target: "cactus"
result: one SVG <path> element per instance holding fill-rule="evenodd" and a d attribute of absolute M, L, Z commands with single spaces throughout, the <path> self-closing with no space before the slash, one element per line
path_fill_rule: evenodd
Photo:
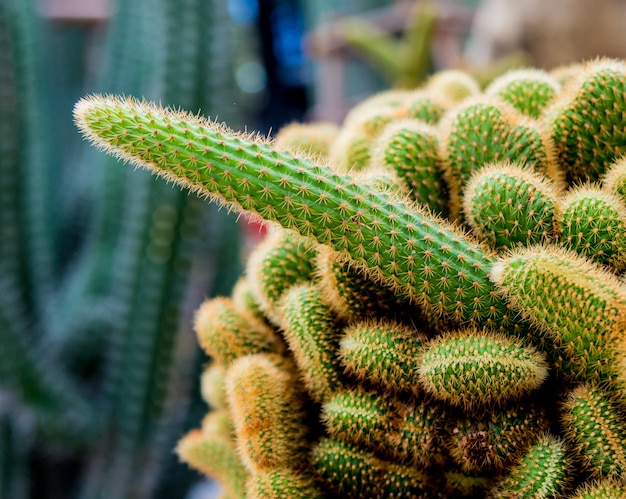
<path fill-rule="evenodd" d="M 619 344 L 626 302 L 626 296 L 620 282 L 611 274 L 578 255 L 556 248 L 529 248 L 502 260 L 493 267 L 492 278 L 507 295 L 513 306 L 534 324 L 541 339 L 538 343 L 542 344 L 557 369 L 566 376 L 572 379 L 591 381 L 596 380 L 608 381 L 623 377 L 625 373 L 620 372 L 620 366 L 624 361 L 625 351 Z"/>
<path fill-rule="evenodd" d="M 281 366 L 282 361 L 277 362 L 271 357 L 259 354 L 242 357 L 236 361 L 229 367 L 226 378 L 228 401 L 239 446 L 239 452 L 245 465 L 253 474 L 262 471 L 302 466 L 306 455 L 306 427 L 303 423 L 304 418 L 303 398 L 295 389 L 295 385 L 291 371 Z"/>
<path fill-rule="evenodd" d="M 267 352 L 273 352 L 280 353 L 282 347 L 281 340 L 269 326 L 237 309 L 228 297 L 205 301 L 196 312 L 194 326 L 200 346 L 204 349 L 205 353 L 222 365 L 226 365 L 237 358 L 256 353 Z"/>
<path fill-rule="evenodd" d="M 481 474 L 498 472 L 503 470 L 523 455 L 541 434 L 548 430 L 548 421 L 545 415 L 533 405 L 518 404 L 514 407 L 509 407 L 487 414 L 483 417 L 468 417 L 454 421 L 449 428 L 446 444 L 450 454 L 463 472 L 473 474 Z"/>
<path fill-rule="evenodd" d="M 303 375 L 305 384 L 314 400 L 321 401 L 332 395 L 341 386 L 342 374 L 337 364 L 336 359 L 338 347 L 338 329 L 329 305 L 324 301 L 318 289 L 312 285 L 300 285 L 292 288 L 285 296 L 282 302 L 283 324 L 283 334 Z"/>
<path fill-rule="evenodd" d="M 553 242 L 559 232 L 556 214 L 558 203 L 556 189 L 551 181 L 541 174 L 508 163 L 502 164 L 497 163 L 478 170 L 472 177 L 464 190 L 463 205 L 465 218 L 477 236 L 499 249 Z"/>
<path fill-rule="evenodd" d="M 380 320 L 355 322 L 345 329 L 340 341 L 339 358 L 347 373 L 358 379 L 367 380 L 376 385 L 385 393 L 391 394 L 400 393 L 420 393 L 419 376 L 417 369 L 419 356 L 426 340 L 426 336 L 417 332 L 411 327 L 393 322 Z"/>
<path fill-rule="evenodd" d="M 487 277 L 494 258 L 470 238 L 448 223 L 393 197 L 357 184 L 348 176 L 335 173 L 304 158 L 281 151 L 273 151 L 268 144 L 229 134 L 226 129 L 191 116 L 158 109 L 146 103 L 98 96 L 79 101 L 75 109 L 75 116 L 85 135 L 102 148 L 200 192 L 232 207 L 251 211 L 346 254 L 373 277 L 423 305 L 427 315 L 498 327 L 517 327 L 505 302 L 493 293 L 493 285 Z M 187 151 L 188 143 L 198 145 L 193 154 Z M 226 179 L 226 187 L 219 184 L 216 175 Z M 422 253 L 415 249 L 420 243 L 427 247 Z M 384 256 L 377 248 L 389 248 Z M 244 184 L 240 195 L 235 187 Z"/>
<path fill-rule="evenodd" d="M 313 279 L 315 274 L 314 263 L 316 256 L 315 246 L 307 239 L 299 237 L 291 232 L 282 230 L 277 230 L 266 238 L 250 255 L 246 269 L 247 276 L 251 291 L 262 312 L 275 324 L 280 324 L 280 313 L 278 309 L 278 304 L 284 292 L 291 286 L 298 283 L 304 283 Z"/>
<path fill-rule="evenodd" d="M 506 336 L 470 329 L 440 336 L 428 343 L 418 362 L 419 379 L 423 388 L 435 397 L 454 406 L 460 406 L 468 409 L 478 409 L 504 403 L 519 397 L 539 387 L 548 375 L 547 364 L 543 356 L 529 347 L 525 347 Z"/>
<path fill-rule="evenodd" d="M 542 498 L 621 493 L 625 427 L 623 411 L 626 380 L 626 344 L 623 333 L 626 310 L 626 293 L 617 273 L 621 263 L 619 246 L 621 226 L 621 159 L 613 157 L 599 185 L 575 187 L 560 158 L 577 149 L 570 144 L 553 142 L 563 121 L 554 122 L 576 80 L 563 89 L 554 83 L 555 100 L 524 108 L 537 117 L 533 121 L 495 96 L 477 95 L 463 98 L 441 118 L 414 126 L 434 140 L 428 156 L 444 170 L 450 194 L 445 210 L 455 222 L 434 213 L 407 197 L 391 169 L 416 146 L 405 139 L 391 156 L 372 154 L 371 141 L 383 142 L 406 127 L 410 104 L 432 95 L 435 79 L 419 90 L 383 93 L 358 106 L 344 121 L 327 158 L 296 146 L 229 131 L 227 126 L 130 98 L 91 96 L 77 103 L 74 114 L 81 132 L 98 147 L 234 210 L 248 212 L 278 227 L 280 237 L 259 250 L 259 256 L 231 294 L 231 302 L 248 324 L 273 322 L 288 347 L 269 363 L 285 377 L 273 381 L 251 372 L 230 372 L 230 402 L 221 406 L 239 429 L 235 440 L 251 472 L 247 491 L 254 497 L 300 496 L 323 497 L 489 497 Z M 609 206 L 596 216 L 571 215 L 572 200 L 590 192 Z M 341 134 L 359 136 L 369 158 L 362 173 L 353 168 Z M 426 185 L 420 199 L 440 198 L 437 184 Z M 511 72 L 511 92 L 523 87 L 526 78 Z M 569 248 L 571 235 L 580 233 L 584 252 Z M 618 96 L 606 118 L 626 112 Z M 583 75 L 603 64 L 612 67 L 617 63 L 587 63 Z M 242 337 L 230 335 L 230 345 L 247 339 L 241 324 Z M 602 239 L 615 239 L 615 245 L 601 246 Z M 264 393 L 274 401 L 268 411 Z M 271 307 L 263 304 L 271 294 Z"/>
<path fill-rule="evenodd" d="M 347 390 L 339 392 L 325 402 L 322 409 L 322 419 L 329 435 L 337 440 L 370 450 L 383 456 L 390 456 L 394 461 L 424 467 L 440 464 L 445 460 L 439 427 L 445 416 L 445 411 L 440 410 L 436 405 L 423 402 L 406 404 L 392 398 L 387 398 L 360 390 Z"/>
<path fill-rule="evenodd" d="M 523 457 L 493 489 L 491 497 L 495 499 L 513 498 L 526 499 L 545 499 L 555 497 L 562 493 L 568 483 L 568 474 L 570 466 L 563 442 L 548 434 L 540 436 L 537 443 L 533 444 Z"/>
<path fill-rule="evenodd" d="M 323 493 L 317 486 L 311 476 L 285 469 L 286 470 L 273 470 L 258 473 L 249 479 L 246 494 L 249 499 L 282 499 L 287 497 L 295 499 L 321 499 L 324 497 Z"/>
<path fill-rule="evenodd" d="M 564 90 L 557 102 L 548 112 L 548 119 L 552 132 L 552 137 L 558 162 L 567 175 L 569 182 L 589 180 L 594 181 L 604 174 L 610 164 L 625 153 L 626 138 L 623 125 L 624 118 L 621 112 L 626 86 L 626 67 L 623 62 L 603 59 L 589 64 Z"/>
<path fill-rule="evenodd" d="M 351 498 L 366 497 L 397 497 L 416 498 L 429 497 L 430 486 L 424 474 L 413 467 L 397 464 L 378 458 L 372 454 L 332 439 L 326 438 L 317 444 L 313 451 L 313 459 L 314 465 L 322 479 L 326 482 L 334 492 L 344 494 Z"/>
<path fill-rule="evenodd" d="M 585 484 L 577 489 L 574 494 L 569 497 L 569 499 L 624 499 L 626 496 L 626 484 L 623 480 L 607 479 Z"/>
<path fill-rule="evenodd" d="M 395 122 L 386 127 L 373 146 L 372 164 L 381 165 L 395 172 L 406 187 L 411 198 L 423 204 L 437 214 L 443 214 L 447 203 L 443 196 L 442 169 L 439 158 L 439 143 L 435 131 L 417 120 Z"/>
<path fill-rule="evenodd" d="M 567 437 L 583 464 L 595 477 L 610 476 L 622 476 L 626 468 L 626 431 L 621 427 L 625 417 L 605 393 L 596 386 L 582 385 L 571 392 L 563 405 L 562 418 Z"/>
<path fill-rule="evenodd" d="M 497 78 L 491 83 L 485 91 L 487 95 L 497 96 L 510 104 L 524 114 L 537 119 L 553 101 L 560 91 L 560 83 L 545 71 L 532 70 L 512 70 Z"/>
<path fill-rule="evenodd" d="M 542 124 L 525 121 L 517 111 L 506 103 L 496 99 L 481 96 L 464 102 L 444 119 L 441 127 L 443 135 L 442 142 L 442 153 L 444 157 L 445 178 L 450 188 L 450 217 L 454 219 L 460 215 L 461 205 L 461 193 L 476 170 L 488 163 L 508 160 L 541 172 L 552 178 L 556 178 L 557 174 L 552 167 L 551 145 Z"/>
<path fill-rule="evenodd" d="M 593 261 L 609 266 L 620 271 L 624 265 L 624 257 L 626 253 L 626 207 L 619 198 L 606 193 L 600 189 L 589 186 L 579 186 L 569 192 L 561 201 L 561 209 L 557 218 L 561 231 L 560 236 L 564 245 Z"/>
<path fill-rule="evenodd" d="M 249 473 L 242 463 L 236 451 L 234 443 L 229 434 L 224 432 L 223 423 L 218 420 L 226 417 L 229 423 L 229 416 L 223 413 L 215 412 L 205 419 L 202 429 L 192 430 L 179 441 L 176 450 L 178 457 L 203 474 L 216 478 L 226 493 L 233 497 L 244 497 L 246 485 Z"/>

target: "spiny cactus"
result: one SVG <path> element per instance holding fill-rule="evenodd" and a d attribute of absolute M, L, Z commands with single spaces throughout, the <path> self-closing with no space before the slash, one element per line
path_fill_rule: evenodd
<path fill-rule="evenodd" d="M 626 469 L 626 432 L 623 427 L 624 415 L 611 399 L 597 386 L 581 385 L 569 394 L 562 409 L 562 418 L 567 432 L 566 437 L 574 447 L 578 457 L 583 461 L 585 467 L 596 477 L 607 476 L 622 476 Z"/>
<path fill-rule="evenodd" d="M 569 247 L 568 228 L 580 232 L 585 248 L 620 231 L 625 218 L 620 210 L 598 216 L 598 225 L 568 213 L 576 192 L 590 191 L 620 204 L 620 174 L 606 174 L 594 189 L 574 187 L 561 161 L 578 147 L 554 141 L 565 123 L 554 118 L 578 80 L 574 79 L 565 90 L 553 83 L 554 101 L 529 110 L 537 119 L 526 118 L 499 97 L 480 95 L 463 98 L 441 118 L 411 128 L 433 139 L 428 157 L 448 179 L 445 211 L 455 223 L 407 198 L 394 183 L 394 176 L 376 172 L 369 140 L 394 140 L 402 146 L 380 160 L 393 169 L 417 147 L 406 138 L 409 103 L 434 91 L 434 79 L 423 90 L 384 93 L 359 106 L 343 123 L 326 159 L 249 135 L 233 134 L 223 125 L 128 98 L 95 95 L 78 102 L 74 112 L 80 129 L 95 145 L 233 209 L 247 212 L 277 226 L 290 250 L 302 243 L 313 250 L 300 260 L 300 251 L 282 253 L 275 238 L 260 249 L 274 256 L 263 261 L 264 274 L 280 280 L 264 287 L 272 292 L 273 307 L 264 307 L 251 271 L 233 292 L 233 305 L 257 314 L 247 322 L 270 319 L 288 347 L 272 357 L 289 372 L 283 381 L 260 381 L 251 373 L 226 372 L 231 400 L 225 407 L 238 428 L 238 451 L 250 474 L 248 490 L 253 497 L 300 496 L 553 498 L 622 493 L 626 372 L 626 290 L 616 274 L 622 254 L 602 247 L 577 253 Z M 288 443 L 298 448 L 290 457 L 266 470 L 250 457 L 250 449 L 289 448 Z M 368 154 L 363 173 L 355 172 L 341 141 L 356 130 Z M 626 116 L 626 104 L 616 98 L 607 117 Z M 268 419 L 263 392 L 283 407 Z M 435 184 L 423 184 L 422 201 L 441 194 Z M 621 67 L 622 62 L 587 63 L 582 75 L 598 67 Z M 513 94 L 524 85 L 518 72 L 508 76 Z M 221 335 L 223 342 L 235 346 L 242 340 L 235 335 Z M 301 397 L 298 408 L 286 409 L 295 393 Z M 259 417 L 277 434 L 263 433 Z M 622 161 L 612 156 L 610 164 L 616 171 Z M 602 120 L 589 105 L 590 120 Z"/>
<path fill-rule="evenodd" d="M 613 196 L 600 189 L 589 186 L 579 186 L 569 192 L 561 201 L 561 209 L 557 219 L 560 229 L 560 237 L 565 245 L 578 253 L 587 257 L 591 260 L 607 265 L 617 270 L 621 270 L 624 265 L 624 259 L 626 255 L 626 206 L 617 196 Z"/>
<path fill-rule="evenodd" d="M 544 358 L 537 352 L 516 342 L 512 339 L 505 336 L 473 329 L 467 329 L 440 336 L 425 345 L 425 349 L 416 366 L 422 387 L 435 397 L 455 406 L 479 410 L 483 408 L 505 403 L 537 388 L 547 377 L 548 369 Z"/>
<path fill-rule="evenodd" d="M 607 60 L 599 60 L 590 64 L 566 87 L 554 106 L 548 112 L 549 122 L 559 164 L 571 182 L 582 180 L 597 180 L 607 169 L 610 164 L 626 152 L 626 137 L 623 125 L 624 118 L 621 111 L 624 106 L 624 97 L 626 89 L 626 67 L 623 61 Z"/>
<path fill-rule="evenodd" d="M 505 302 L 493 292 L 495 288 L 488 278 L 493 256 L 456 228 L 403 200 L 358 184 L 351 178 L 284 151 L 275 151 L 266 143 L 230 135 L 225 128 L 188 115 L 161 111 L 152 105 L 107 97 L 95 97 L 80 101 L 75 110 L 77 121 L 86 135 L 96 144 L 126 159 L 150 168 L 156 172 L 233 207 L 250 211 L 342 252 L 376 279 L 423 305 L 427 315 L 499 327 L 516 327 Z"/>
<path fill-rule="evenodd" d="M 494 80 L 485 91 L 486 94 L 497 96 L 510 104 L 524 114 L 537 119 L 557 96 L 560 91 L 560 85 L 556 79 L 544 71 L 533 69 L 513 70 Z"/>
<path fill-rule="evenodd" d="M 553 242 L 559 232 L 556 215 L 558 210 L 557 189 L 545 175 L 508 163 L 497 163 L 478 170 L 472 177 L 464 190 L 463 211 L 467 221 L 477 235 L 497 248 L 511 248 Z"/>

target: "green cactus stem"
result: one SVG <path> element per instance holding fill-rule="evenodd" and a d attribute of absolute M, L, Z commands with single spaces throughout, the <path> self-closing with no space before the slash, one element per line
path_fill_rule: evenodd
<path fill-rule="evenodd" d="M 566 448 L 562 441 L 551 435 L 545 434 L 540 436 L 537 442 L 531 446 L 520 462 L 516 464 L 492 490 L 489 497 L 495 499 L 546 499 L 559 497 L 567 487 L 571 465 L 567 456 Z"/>
<path fill-rule="evenodd" d="M 288 345 L 303 376 L 305 385 L 313 399 L 319 402 L 326 400 L 334 394 L 341 386 L 343 375 L 337 361 L 339 333 L 335 318 L 328 304 L 324 301 L 318 288 L 310 283 L 292 287 L 286 294 L 282 302 L 282 331 Z"/>
<path fill-rule="evenodd" d="M 417 120 L 399 120 L 388 125 L 377 139 L 372 147 L 372 164 L 383 166 L 395 172 L 412 199 L 425 205 L 435 213 L 444 214 L 447 201 L 444 196 L 442 166 L 439 157 L 439 141 L 434 129 Z"/>
<path fill-rule="evenodd" d="M 516 399 L 540 386 L 548 375 L 548 366 L 544 356 L 530 347 L 524 346 L 518 341 L 499 333 L 478 330 L 470 328 L 443 335 L 431 340 L 421 354 L 417 368 L 422 387 L 436 398 L 450 404 L 468 409 L 477 409 L 503 404 L 511 400 Z"/>
<path fill-rule="evenodd" d="M 522 403 L 499 410 L 493 410 L 477 417 L 467 417 L 455 420 L 449 426 L 449 436 L 446 440 L 446 444 L 451 456 L 463 472 L 471 474 L 490 474 L 501 471 L 521 457 L 542 433 L 548 430 L 548 420 L 541 410 L 532 405 Z"/>
<path fill-rule="evenodd" d="M 623 62 L 609 59 L 601 59 L 587 64 L 581 74 L 566 86 L 561 96 L 548 112 L 547 117 L 551 132 L 559 165 L 567 175 L 567 180 L 571 183 L 588 180 L 594 181 L 603 175 L 609 166 L 626 152 L 626 130 L 623 112 L 626 87 L 626 66 Z"/>
<path fill-rule="evenodd" d="M 450 189 L 449 213 L 451 218 L 457 218 L 460 214 L 463 190 L 475 172 L 487 164 L 508 161 L 542 172 L 550 178 L 558 178 L 551 160 L 552 154 L 548 134 L 540 123 L 525 120 L 520 113 L 507 103 L 494 98 L 481 96 L 467 101 L 446 116 L 441 124 L 442 140 L 442 153 L 444 157 L 445 177 Z"/>
<path fill-rule="evenodd" d="M 387 317 L 410 320 L 419 322 L 421 318 L 420 311 L 406 299 L 393 293 L 391 289 L 382 286 L 371 279 L 364 273 L 339 257 L 337 253 L 325 246 L 319 246 L 316 262 L 316 268 L 319 275 L 317 282 L 323 296 L 339 319 L 350 322 L 367 317 Z"/>
<path fill-rule="evenodd" d="M 609 478 L 600 480 L 597 480 L 583 485 L 576 489 L 573 495 L 567 497 L 569 499 L 626 499 L 626 483 L 624 479 L 618 480 Z"/>
<path fill-rule="evenodd" d="M 98 146 L 128 161 L 132 161 L 230 207 L 250 211 L 330 246 L 367 271 L 371 277 L 422 305 L 427 315 L 511 330 L 520 326 L 510 314 L 507 304 L 496 294 L 488 276 L 493 256 L 453 226 L 388 195 L 357 184 L 349 176 L 337 174 L 309 159 L 276 150 L 263 141 L 230 133 L 226 128 L 186 114 L 161 110 L 152 105 L 109 97 L 94 96 L 80 101 L 75 108 L 76 122 L 85 135 Z"/>
<path fill-rule="evenodd" d="M 533 118 L 538 118 L 553 101 L 561 90 L 559 82 L 547 72 L 539 69 L 521 69 L 512 70 L 497 78 L 486 88 L 485 94 L 498 97 L 506 101 L 522 113 Z"/>
<path fill-rule="evenodd" d="M 547 247 L 523 249 L 512 255 L 499 261 L 492 270 L 492 279 L 504 293 L 514 308 L 535 325 L 536 336 L 529 338 L 544 350 L 557 370 L 571 379 L 586 380 L 610 380 L 623 378 L 619 366 L 626 354 L 618 342 L 623 330 L 626 311 L 626 295 L 621 282 L 613 275 L 586 259 L 564 249 Z"/>
<path fill-rule="evenodd" d="M 292 372 L 282 366 L 283 362 L 263 354 L 258 354 L 239 358 L 229 367 L 226 378 L 226 389 L 241 458 L 248 469 L 254 473 L 266 470 L 289 468 L 293 469 L 306 464 L 307 446 L 306 435 L 308 430 L 304 422 L 304 402 Z"/>
<path fill-rule="evenodd" d="M 248 481 L 246 499 L 283 499 L 287 498 L 298 499 L 324 499 L 325 495 L 315 482 L 312 476 L 301 472 L 295 472 L 290 469 L 282 469 L 278 470 L 262 471 L 251 476 Z"/>
<path fill-rule="evenodd" d="M 412 327 L 385 320 L 357 321 L 346 328 L 340 341 L 339 358 L 347 373 L 360 380 L 366 380 L 378 387 L 385 393 L 412 393 L 417 395 L 421 393 L 419 382 L 419 374 L 417 370 L 419 356 L 422 350 L 426 340 L 425 334 L 418 332 Z"/>
<path fill-rule="evenodd" d="M 372 451 L 397 463 L 411 464 L 422 468 L 443 463 L 444 456 L 440 429 L 446 414 L 436 404 L 420 403 L 403 403 L 398 400 L 360 389 L 340 391 L 322 405 L 322 419 L 329 436 L 364 449 Z"/>
<path fill-rule="evenodd" d="M 554 215 L 558 205 L 556 188 L 548 178 L 537 172 L 508 163 L 497 163 L 478 170 L 473 176 L 465 188 L 463 199 L 464 216 L 476 235 L 498 249 L 552 242 L 558 233 L 558 226 Z"/>
<path fill-rule="evenodd" d="M 566 438 L 571 444 L 586 469 L 596 478 L 606 476 L 621 477 L 626 470 L 626 429 L 624 425 L 625 418 L 616 405 L 599 387 L 586 384 L 578 387 L 569 394 L 562 408 L 562 420 Z"/>
<path fill-rule="evenodd" d="M 213 358 L 221 364 L 227 365 L 236 359 L 251 354 L 265 352 L 273 352 L 280 353 L 284 347 L 279 337 L 271 327 L 236 307 L 230 298 L 220 297 L 206 300 L 195 313 L 194 328 L 200 345 L 207 355 Z"/>
<path fill-rule="evenodd" d="M 251 290 L 262 312 L 276 325 L 280 324 L 280 317 L 277 308 L 282 295 L 293 285 L 312 281 L 316 274 L 314 265 L 317 254 L 315 244 L 309 239 L 303 238 L 292 232 L 281 229 L 269 234 L 250 254 L 246 268 L 246 273 Z"/>
<path fill-rule="evenodd" d="M 608 266 L 616 270 L 621 270 L 626 264 L 626 207 L 619 198 L 592 186 L 584 185 L 572 189 L 561 201 L 561 210 L 557 218 L 561 231 L 560 238 L 564 245 L 591 260 Z"/>
<path fill-rule="evenodd" d="M 175 451 L 181 461 L 187 463 L 190 467 L 207 476 L 216 479 L 228 497 L 239 498 L 245 497 L 246 485 L 249 473 L 243 464 L 236 450 L 235 445 L 229 434 L 225 433 L 221 419 L 229 417 L 222 412 L 214 412 L 205 418 L 202 428 L 189 431 L 178 443 Z"/>
<path fill-rule="evenodd" d="M 397 464 L 378 458 L 368 452 L 330 438 L 324 438 L 313 448 L 313 463 L 318 473 L 324 482 L 328 484 L 332 491 L 346 497 L 355 499 L 365 497 L 380 498 L 396 498 L 419 499 L 431 497 L 431 488 L 424 474 L 414 467 Z"/>

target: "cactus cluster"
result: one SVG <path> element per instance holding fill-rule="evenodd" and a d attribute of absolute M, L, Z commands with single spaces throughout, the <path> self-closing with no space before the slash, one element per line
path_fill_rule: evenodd
<path fill-rule="evenodd" d="M 298 127 L 297 149 L 258 137 L 233 133 L 227 126 L 130 98 L 92 95 L 77 103 L 74 116 L 81 131 L 96 146 L 234 210 L 246 211 L 269 222 L 274 231 L 265 243 L 257 247 L 231 297 L 210 300 L 197 312 L 196 329 L 200 344 L 212 359 L 202 379 L 202 392 L 211 409 L 202 427 L 184 437 L 176 450 L 183 461 L 220 481 L 228 498 L 330 497 L 425 498 L 449 497 L 536 498 L 626 497 L 626 288 L 623 284 L 626 165 L 621 155 L 626 147 L 626 62 L 601 59 L 572 67 L 572 77 L 563 85 L 555 75 L 540 70 L 511 72 L 481 94 L 469 76 L 456 71 L 437 76 L 415 91 L 388 91 L 357 106 L 324 149 L 306 124 Z M 439 111 L 428 120 L 412 113 L 418 100 Z"/>

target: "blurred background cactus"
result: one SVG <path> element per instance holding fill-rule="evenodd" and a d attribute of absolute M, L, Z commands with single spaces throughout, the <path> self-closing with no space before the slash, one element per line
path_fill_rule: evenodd
<path fill-rule="evenodd" d="M 145 96 L 173 105 L 194 109 L 242 124 L 254 114 L 256 103 L 243 103 L 235 80 L 237 61 L 254 53 L 254 29 L 235 24 L 223 1 L 121 0 L 104 4 L 105 10 L 82 8 L 108 17 L 69 22 L 60 2 L 0 1 L 0 183 L 1 222 L 0 263 L 0 421 L 0 497 L 10 499 L 34 497 L 136 498 L 180 496 L 196 478 L 178 465 L 171 452 L 182 429 L 197 420 L 197 376 L 201 363 L 190 329 L 192 311 L 203 297 L 230 289 L 240 270 L 240 235 L 233 218 L 143 173 L 119 168 L 114 161 L 81 145 L 71 125 L 71 103 L 87 89 Z"/>

